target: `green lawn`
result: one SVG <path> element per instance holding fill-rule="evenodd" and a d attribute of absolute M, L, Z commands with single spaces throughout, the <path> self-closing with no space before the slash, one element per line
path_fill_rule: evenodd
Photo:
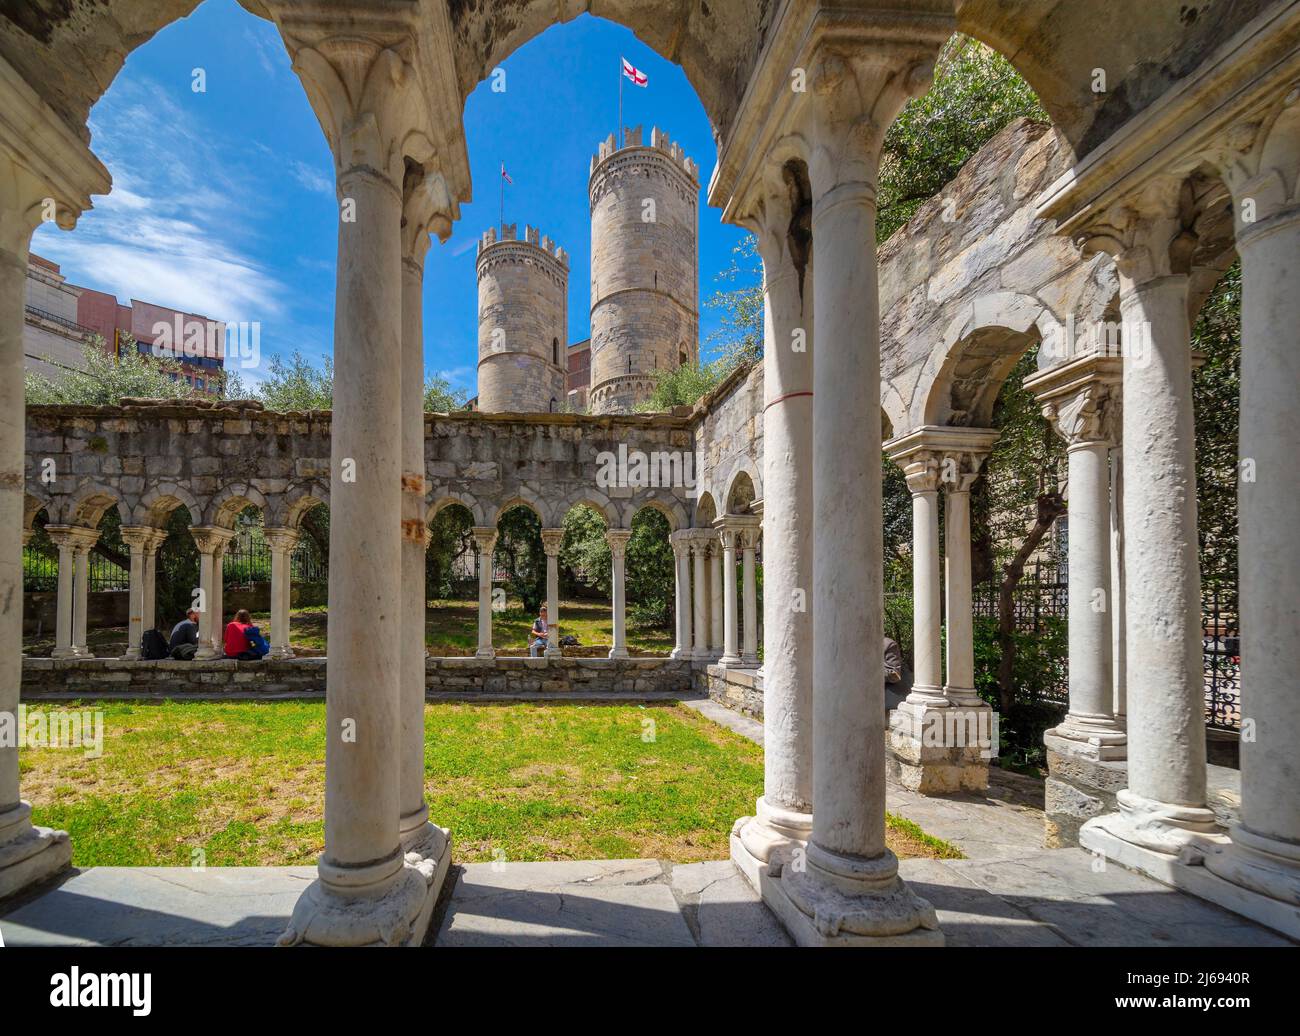
<path fill-rule="evenodd" d="M 434 600 L 426 612 L 426 645 L 430 655 L 472 655 L 477 647 L 477 601 Z M 575 634 L 582 648 L 605 654 L 612 645 L 612 619 L 609 604 L 589 601 L 562 601 L 560 607 L 561 634 Z M 527 655 L 527 633 L 535 616 L 515 605 L 493 615 L 493 644 L 499 654 Z M 305 654 L 323 654 L 326 650 L 327 609 L 321 605 L 294 610 L 291 615 L 291 645 Z M 666 655 L 673 649 L 673 630 L 641 628 L 628 624 L 628 647 L 633 654 Z M 120 656 L 126 649 L 125 627 L 88 630 L 88 645 L 98 656 Z M 40 637 L 24 637 L 24 652 L 34 657 L 49 655 L 53 647 L 54 629 L 50 628 Z M 270 625 L 268 613 L 254 613 L 254 620 L 268 636 Z"/>
<path fill-rule="evenodd" d="M 762 749 L 680 705 L 636 706 L 433 704 L 426 706 L 426 790 L 433 818 L 453 831 L 456 860 L 548 860 L 649 857 L 681 862 L 726 858 L 733 819 L 750 812 L 762 787 Z M 35 804 L 35 822 L 71 832 L 75 865 L 281 865 L 313 863 L 323 847 L 323 703 L 169 703 L 104 705 L 104 755 L 91 759 L 78 750 L 25 749 L 20 753 L 23 795 Z M 957 851 L 891 816 L 889 844 L 901 856 L 954 856 Z"/>

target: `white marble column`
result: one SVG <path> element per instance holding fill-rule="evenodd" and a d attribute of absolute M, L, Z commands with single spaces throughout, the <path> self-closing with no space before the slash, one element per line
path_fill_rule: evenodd
<path fill-rule="evenodd" d="M 212 646 L 215 658 L 224 658 L 225 648 L 224 570 L 224 556 L 228 545 L 233 536 L 233 530 L 230 535 L 220 537 L 214 547 L 212 563 L 212 579 L 209 600 L 212 616 Z"/>
<path fill-rule="evenodd" d="M 1254 138 L 1248 158 L 1229 179 L 1237 204 L 1237 244 L 1242 266 L 1242 324 L 1239 482 L 1239 582 L 1243 735 L 1241 741 L 1241 812 L 1231 831 L 1231 847 L 1210 854 L 1205 864 L 1212 873 L 1251 894 L 1247 914 L 1300 938 L 1300 794 L 1296 779 L 1300 721 L 1300 548 L 1295 537 L 1300 526 L 1300 409 L 1297 405 L 1300 365 L 1295 346 L 1300 317 L 1300 87 L 1294 86 L 1263 122 L 1268 131 Z M 1254 222 L 1244 220 L 1247 198 L 1254 199 Z M 1219 901 L 1241 910 L 1226 896 Z"/>
<path fill-rule="evenodd" d="M 564 539 L 564 528 L 541 530 L 543 546 L 547 561 L 547 595 L 548 629 L 547 645 L 545 651 L 546 657 L 561 657 L 559 621 L 560 616 L 558 559 Z"/>
<path fill-rule="evenodd" d="M 1070 751 L 1095 759 L 1123 759 L 1126 737 L 1114 714 L 1115 690 L 1112 564 L 1111 448 L 1114 441 L 1114 417 L 1119 405 L 1120 380 L 1115 360 L 1093 352 L 1034 377 L 1028 385 L 1043 405 L 1043 413 L 1067 444 L 1069 520 L 1069 616 L 1069 710 L 1063 722 L 1046 735 L 1074 742 Z"/>
<path fill-rule="evenodd" d="M 612 576 L 612 591 L 613 645 L 609 653 L 610 659 L 625 658 L 629 657 L 626 641 L 626 607 L 625 564 L 626 548 L 631 536 L 631 529 L 608 529 L 606 535 L 606 540 L 611 550 L 613 571 Z"/>
<path fill-rule="evenodd" d="M 972 573 L 970 511 L 970 490 L 982 463 L 983 455 L 960 452 L 946 455 L 941 465 L 941 474 L 946 466 L 952 475 L 951 481 L 945 482 L 945 611 L 947 623 L 946 647 L 947 655 L 944 694 L 951 707 L 966 710 L 988 708 L 974 689 Z"/>
<path fill-rule="evenodd" d="M 121 526 L 120 532 L 123 542 L 128 546 L 130 557 L 129 580 L 129 610 L 127 644 L 125 652 L 121 657 L 125 660 L 135 660 L 141 658 L 141 640 L 145 626 L 144 622 L 145 588 L 145 552 L 156 531 L 150 527 Z"/>
<path fill-rule="evenodd" d="M 942 665 L 942 628 L 939 535 L 939 481 L 938 456 L 933 451 L 923 450 L 907 459 L 903 468 L 912 497 L 913 513 L 913 550 L 912 563 L 914 666 L 914 683 L 903 705 L 922 714 L 926 709 L 947 707 L 948 701 L 943 692 Z"/>
<path fill-rule="evenodd" d="M 758 619 L 756 577 L 756 552 L 760 529 L 756 525 L 744 531 L 742 542 L 742 581 L 743 631 L 741 662 L 744 667 L 757 668 L 759 663 L 758 652 Z"/>
<path fill-rule="evenodd" d="M 709 655 L 709 633 L 710 629 L 709 610 L 710 600 L 708 582 L 709 553 L 714 546 L 714 536 L 707 530 L 700 530 L 693 533 L 691 544 L 694 577 L 693 584 L 693 611 L 694 625 L 692 658 L 707 659 Z"/>
<path fill-rule="evenodd" d="M 723 622 L 723 653 L 718 661 L 719 665 L 728 668 L 736 668 L 742 665 L 738 642 L 736 568 L 736 557 L 739 541 L 739 531 L 727 524 L 723 518 L 715 522 L 722 548 Z"/>
<path fill-rule="evenodd" d="M 152 529 L 144 547 L 143 562 L 143 582 L 142 605 L 143 630 L 157 629 L 157 608 L 156 601 L 157 579 L 157 567 L 159 551 L 169 535 L 165 529 Z"/>
<path fill-rule="evenodd" d="M 31 234 L 43 219 L 54 218 L 60 227 L 70 230 L 80 212 L 90 207 L 90 194 L 108 193 L 110 177 L 73 127 L 58 116 L 4 58 L 0 58 L 0 193 L 0 601 L 21 602 L 25 467 L 24 335 L 28 253 Z M 20 797 L 18 748 L 8 741 L 0 744 L 0 900 L 59 873 L 72 859 L 68 833 L 31 825 L 31 806 Z M 16 722 L 22 674 L 22 607 L 12 604 L 0 610 L 0 713 Z M 70 586 L 62 599 L 70 604 Z"/>
<path fill-rule="evenodd" d="M 1125 617 L 1126 583 L 1124 567 L 1122 510 L 1123 506 L 1122 427 L 1122 408 L 1117 397 L 1115 401 L 1115 434 L 1119 437 L 1109 450 L 1110 466 L 1110 554 L 1111 576 L 1111 614 L 1113 702 L 1113 713 L 1117 725 L 1122 731 L 1126 726 L 1127 671 L 1125 649 Z"/>
<path fill-rule="evenodd" d="M 97 529 L 80 529 L 81 534 L 73 549 L 74 567 L 72 649 L 74 657 L 83 658 L 95 657 L 88 646 L 89 566 L 89 554 L 100 537 Z"/>
<path fill-rule="evenodd" d="M 709 632 L 707 658 L 711 661 L 715 661 L 722 656 L 724 648 L 724 604 L 722 574 L 722 543 L 714 532 L 709 555 Z"/>
<path fill-rule="evenodd" d="M 692 659 L 691 633 L 690 541 L 691 530 L 681 529 L 670 534 L 670 545 L 674 555 L 675 569 L 675 645 L 670 657 L 682 659 Z"/>
<path fill-rule="evenodd" d="M 909 943 L 942 944 L 935 911 L 899 879 L 897 860 L 885 843 L 885 712 L 883 682 L 883 552 L 881 519 L 880 339 L 875 234 L 877 160 L 885 131 L 908 96 L 925 88 L 939 47 L 952 25 L 940 16 L 909 24 L 906 39 L 882 26 L 876 13 L 846 19 L 834 44 L 814 31 L 795 63 L 809 70 L 809 90 L 802 97 L 802 129 L 809 143 L 813 239 L 817 255 L 812 297 L 817 326 L 813 421 L 815 677 L 814 712 L 814 819 L 802 866 L 783 865 L 778 880 L 765 885 L 764 898 L 801 945 Z"/>
<path fill-rule="evenodd" d="M 403 694 L 403 323 L 402 224 L 407 163 L 427 163 L 442 132 L 432 125 L 429 90 L 437 87 L 411 63 L 428 61 L 410 12 L 394 11 L 383 17 L 335 19 L 322 10 L 271 5 L 272 17 L 294 19 L 286 39 L 297 71 L 333 151 L 339 207 L 331 451 L 325 842 L 316 880 L 299 900 L 281 942 L 336 945 L 405 944 L 422 940 L 436 895 L 437 868 L 432 861 L 407 856 L 401 841 Z"/>
<path fill-rule="evenodd" d="M 286 527 L 266 527 L 263 532 L 271 553 L 271 632 L 269 657 L 273 659 L 288 659 L 294 657 L 290 644 L 291 577 L 291 556 L 300 540 L 300 530 Z"/>
<path fill-rule="evenodd" d="M 209 660 L 223 657 L 223 647 L 220 606 L 222 601 L 217 587 L 221 574 L 220 567 L 225 545 L 233 535 L 233 531 L 215 526 L 191 526 L 190 533 L 199 551 L 199 612 L 198 645 L 195 660 Z"/>
<path fill-rule="evenodd" d="M 813 539 L 812 426 L 813 408 L 812 305 L 805 239 L 792 240 L 790 231 L 796 210 L 808 201 L 798 195 L 795 173 L 783 166 L 770 168 L 749 217 L 763 262 L 764 318 L 764 455 L 763 459 L 764 521 L 764 786 L 753 816 L 738 819 L 731 834 L 731 858 L 758 890 L 770 862 L 802 849 L 812 831 L 813 770 Z M 717 566 L 717 590 L 721 591 L 721 565 Z"/>
<path fill-rule="evenodd" d="M 489 659 L 496 657 L 492 642 L 492 589 L 493 553 L 498 535 L 496 527 L 473 527 L 472 533 L 477 549 L 479 595 L 478 606 L 478 645 L 475 657 Z"/>
<path fill-rule="evenodd" d="M 1180 179 L 1155 178 L 1099 231 L 1092 244 L 1114 253 L 1121 286 L 1120 304 L 1123 323 L 1124 501 L 1123 519 L 1126 580 L 1126 659 L 1130 682 L 1128 697 L 1128 787 L 1117 794 L 1120 812 L 1092 819 L 1080 831 L 1081 845 L 1098 848 L 1090 833 L 1099 830 L 1143 851 L 1175 856 L 1181 848 L 1218 832 L 1213 812 L 1206 805 L 1206 757 L 1202 636 L 1187 275 L 1196 238 L 1185 231 Z"/>
<path fill-rule="evenodd" d="M 55 644 L 51 655 L 55 658 L 71 658 L 76 656 L 72 646 L 74 605 L 73 585 L 75 564 L 74 560 L 75 530 L 70 526 L 46 525 L 46 532 L 58 550 L 58 562 L 56 596 L 56 621 Z"/>

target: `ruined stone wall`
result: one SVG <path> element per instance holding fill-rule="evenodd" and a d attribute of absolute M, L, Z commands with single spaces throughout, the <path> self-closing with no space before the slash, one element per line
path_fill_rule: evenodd
<path fill-rule="evenodd" d="M 592 413 L 627 412 L 653 392 L 656 372 L 698 360 L 698 167 L 660 129 L 652 130 L 650 146 L 642 146 L 640 127 L 628 131 L 624 147 L 616 148 L 612 134 L 592 159 L 589 186 L 591 217 L 591 386 L 588 406 Z"/>
<path fill-rule="evenodd" d="M 763 367 L 759 364 L 735 372 L 699 403 L 696 409 L 696 436 L 700 483 L 698 507 L 708 498 L 712 503 L 712 514 L 721 516 L 725 511 L 731 488 L 742 471 L 750 476 L 758 499 L 762 497 L 763 429 Z"/>
<path fill-rule="evenodd" d="M 477 260 L 478 304 L 478 409 L 483 412 L 542 413 L 557 411 L 566 398 L 567 287 L 568 267 L 566 252 L 532 227 L 526 227 L 524 240 L 517 240 L 515 225 L 506 225 L 498 241 L 495 227 L 484 233 L 479 243 Z"/>

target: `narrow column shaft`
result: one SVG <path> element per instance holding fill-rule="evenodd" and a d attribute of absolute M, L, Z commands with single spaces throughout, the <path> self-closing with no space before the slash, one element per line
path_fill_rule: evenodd
<path fill-rule="evenodd" d="M 52 653 L 54 657 L 68 657 L 72 655 L 72 632 L 74 608 L 73 583 L 75 562 L 71 542 L 56 542 L 58 547 L 58 568 L 56 602 L 56 631 L 55 646 Z"/>
<path fill-rule="evenodd" d="M 1129 791 L 1143 799 L 1181 807 L 1204 808 L 1206 787 L 1200 584 L 1198 559 L 1190 337 L 1187 310 L 1188 277 L 1171 274 L 1134 286 L 1121 297 L 1126 343 L 1123 368 L 1125 502 L 1124 506 L 1125 561 L 1127 585 L 1126 648 L 1128 670 L 1138 682 L 1129 695 Z"/>
<path fill-rule="evenodd" d="M 631 535 L 631 530 L 612 529 L 607 531 L 606 537 L 611 550 L 613 568 L 612 579 L 613 643 L 609 658 L 628 658 L 626 642 L 626 614 L 625 559 L 626 547 Z"/>
<path fill-rule="evenodd" d="M 758 625 L 755 560 L 755 548 L 752 538 L 748 537 L 742 553 L 742 569 L 743 637 L 742 662 L 747 666 L 758 666 Z"/>
<path fill-rule="evenodd" d="M 715 539 L 711 545 L 709 557 L 709 612 L 710 624 L 708 650 L 708 657 L 712 659 L 720 657 L 724 649 L 724 606 L 722 576 L 722 555 L 721 544 Z"/>
<path fill-rule="evenodd" d="M 707 658 L 709 647 L 709 597 L 707 568 L 709 544 L 701 537 L 697 537 L 692 546 L 694 577 L 694 602 L 693 606 L 694 628 L 694 641 L 693 656 L 699 658 Z"/>
<path fill-rule="evenodd" d="M 912 492 L 913 516 L 913 563 L 914 683 L 907 700 L 918 706 L 941 707 L 947 704 L 942 691 L 941 616 L 939 538 L 939 493 L 934 487 Z"/>
<path fill-rule="evenodd" d="M 142 542 L 129 542 L 130 559 L 129 578 L 129 606 L 128 637 L 126 650 L 122 657 L 127 660 L 138 659 L 141 653 L 141 639 L 144 628 L 144 551 Z"/>
<path fill-rule="evenodd" d="M 156 584 L 158 552 L 165 535 L 161 531 L 146 545 L 143 556 L 142 597 L 143 630 L 152 630 L 157 628 Z"/>
<path fill-rule="evenodd" d="M 1125 631 L 1127 623 L 1122 514 L 1123 486 L 1122 448 L 1113 445 L 1110 450 L 1110 536 L 1112 675 L 1113 689 L 1112 706 L 1117 728 L 1123 730 L 1126 725 L 1126 692 L 1127 676 Z"/>
<path fill-rule="evenodd" d="M 741 664 L 738 645 L 737 613 L 736 562 L 736 532 L 724 529 L 722 535 L 723 551 L 722 574 L 724 606 L 724 652 L 719 661 L 721 665 L 735 667 Z"/>
<path fill-rule="evenodd" d="M 224 579 L 224 559 L 227 543 L 223 540 L 213 552 L 213 568 L 211 590 L 212 630 L 212 644 L 216 658 L 224 657 L 225 636 Z"/>
<path fill-rule="evenodd" d="M 1119 733 L 1113 717 L 1113 657 L 1112 653 L 1109 470 L 1109 445 L 1103 441 L 1081 441 L 1071 445 L 1068 452 L 1069 477 L 1069 713 L 1058 733 L 1083 739 L 1091 735 Z"/>
<path fill-rule="evenodd" d="M 690 552 L 687 538 L 690 534 L 685 529 L 671 534 L 670 543 L 674 554 L 675 570 L 675 634 L 676 642 L 672 654 L 673 658 L 688 658 L 692 656 L 690 641 L 691 635 Z"/>
<path fill-rule="evenodd" d="M 272 564 L 271 581 L 271 658 L 293 658 L 293 653 L 290 647 L 290 614 L 292 594 L 291 559 L 293 550 L 299 540 L 299 532 L 289 528 L 266 529 L 265 534 L 271 549 Z"/>
<path fill-rule="evenodd" d="M 479 591 L 478 614 L 478 643 L 476 657 L 488 659 L 493 658 L 495 653 L 492 644 L 492 586 L 493 552 L 496 543 L 497 533 L 494 527 L 475 527 L 474 537 L 478 550 L 478 573 Z"/>
<path fill-rule="evenodd" d="M 74 553 L 74 561 L 75 569 L 73 591 L 73 653 L 79 657 L 90 657 L 91 653 L 87 644 L 87 616 L 89 600 L 89 544 L 79 544 Z"/>
<path fill-rule="evenodd" d="M 558 560 L 564 537 L 563 528 L 541 530 L 544 549 L 547 559 L 547 603 L 548 633 L 545 653 L 547 657 L 561 657 L 560 632 L 559 572 Z"/>
<path fill-rule="evenodd" d="M 946 547 L 945 569 L 947 634 L 947 670 L 944 693 L 951 705 L 977 706 L 982 703 L 974 688 L 971 549 L 969 491 L 964 487 L 945 489 L 946 505 L 945 535 Z"/>
<path fill-rule="evenodd" d="M 199 607 L 200 615 L 198 626 L 198 645 L 195 658 L 199 660 L 214 658 L 213 637 L 212 633 L 214 625 L 212 606 L 212 589 L 214 560 L 212 548 L 200 545 L 199 574 L 199 587 L 201 603 Z"/>

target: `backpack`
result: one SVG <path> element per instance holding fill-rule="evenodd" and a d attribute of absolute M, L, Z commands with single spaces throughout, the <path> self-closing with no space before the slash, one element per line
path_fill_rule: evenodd
<path fill-rule="evenodd" d="M 171 651 L 171 657 L 175 660 L 182 660 L 193 661 L 198 649 L 198 645 L 190 643 L 182 643 Z"/>
<path fill-rule="evenodd" d="M 259 658 L 265 657 L 269 653 L 270 647 L 269 642 L 260 632 L 258 626 L 250 626 L 246 631 L 246 638 L 250 646 L 250 650 L 254 652 Z"/>
<path fill-rule="evenodd" d="M 156 629 L 151 629 L 144 632 L 141 639 L 140 657 L 144 660 L 159 660 L 166 659 L 169 655 L 168 642 L 161 632 Z"/>

